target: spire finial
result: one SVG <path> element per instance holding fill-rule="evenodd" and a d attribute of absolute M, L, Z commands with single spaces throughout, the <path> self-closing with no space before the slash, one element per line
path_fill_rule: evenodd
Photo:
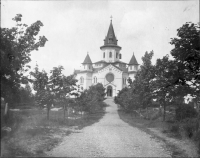
<path fill-rule="evenodd" d="M 112 18 L 113 18 L 111 14 L 111 18 L 110 16 L 111 20 L 112 23 Z"/>

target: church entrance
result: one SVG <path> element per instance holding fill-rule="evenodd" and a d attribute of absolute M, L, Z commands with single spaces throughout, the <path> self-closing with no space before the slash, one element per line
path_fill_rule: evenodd
<path fill-rule="evenodd" d="M 108 97 L 112 97 L 112 95 L 113 91 L 112 86 L 108 86 L 107 89 L 107 95 Z"/>

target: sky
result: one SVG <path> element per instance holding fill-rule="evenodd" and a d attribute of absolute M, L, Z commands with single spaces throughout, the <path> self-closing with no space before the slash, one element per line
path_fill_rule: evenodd
<path fill-rule="evenodd" d="M 22 22 L 29 25 L 39 20 L 44 24 L 39 35 L 44 35 L 48 40 L 44 47 L 40 48 L 39 51 L 34 51 L 30 54 L 32 60 L 30 64 L 33 69 L 37 63 L 40 69 L 43 69 L 48 72 L 54 67 L 61 65 L 66 69 L 62 72 L 66 75 L 69 75 L 73 73 L 75 69 L 79 69 L 88 52 L 93 63 L 102 59 L 102 53 L 100 48 L 104 43 L 104 39 L 107 33 L 110 24 L 111 16 L 115 34 L 118 40 L 118 45 L 122 47 L 121 53 L 122 57 L 121 61 L 129 63 L 133 53 L 133 51 L 139 64 L 142 64 L 142 57 L 146 51 L 150 52 L 152 49 L 154 52 L 153 63 L 155 63 L 156 59 L 161 58 L 170 52 L 174 47 L 169 43 L 171 39 L 177 36 L 177 29 L 187 22 L 199 23 L 199 0 L 187 1 L 113 1 L 114 0 L 94 1 L 73 1 L 69 0 L 65 1 L 11 1 L 1 0 L 1 27 L 11 28 L 16 25 L 12 18 L 17 14 L 22 14 Z"/>

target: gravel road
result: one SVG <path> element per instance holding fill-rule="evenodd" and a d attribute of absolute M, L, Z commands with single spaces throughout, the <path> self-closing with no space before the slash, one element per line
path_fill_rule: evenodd
<path fill-rule="evenodd" d="M 152 137 L 148 134 L 142 131 L 137 128 L 132 127 L 126 123 L 121 120 L 117 112 L 117 105 L 113 101 L 113 99 L 108 99 L 104 101 L 110 106 L 106 108 L 106 113 L 102 119 L 98 122 L 90 126 L 84 128 L 77 133 L 73 133 L 65 137 L 62 143 L 55 148 L 51 152 L 50 150 L 49 156 L 62 157 L 171 157 L 170 152 L 166 150 L 165 144 Z"/>

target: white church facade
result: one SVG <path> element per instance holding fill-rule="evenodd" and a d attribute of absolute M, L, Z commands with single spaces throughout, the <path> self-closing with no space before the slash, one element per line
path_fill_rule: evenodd
<path fill-rule="evenodd" d="M 112 20 L 111 20 L 107 35 L 105 39 L 104 40 L 104 45 L 100 47 L 100 48 L 102 52 L 102 56 L 101 60 L 93 63 L 88 53 L 85 58 L 85 59 L 82 64 L 82 69 L 80 70 L 74 70 L 74 73 L 75 77 L 78 81 L 78 86 L 79 84 L 82 90 L 88 89 L 91 85 L 94 85 L 101 82 L 106 89 L 107 95 L 108 97 L 112 97 L 117 96 L 118 92 L 122 89 L 127 86 L 127 79 L 130 77 L 133 81 L 139 65 L 133 53 L 129 63 L 128 64 L 124 62 L 121 61 L 122 57 L 122 54 L 120 53 L 121 47 L 117 45 L 118 41 L 115 35 L 112 23 Z"/>

